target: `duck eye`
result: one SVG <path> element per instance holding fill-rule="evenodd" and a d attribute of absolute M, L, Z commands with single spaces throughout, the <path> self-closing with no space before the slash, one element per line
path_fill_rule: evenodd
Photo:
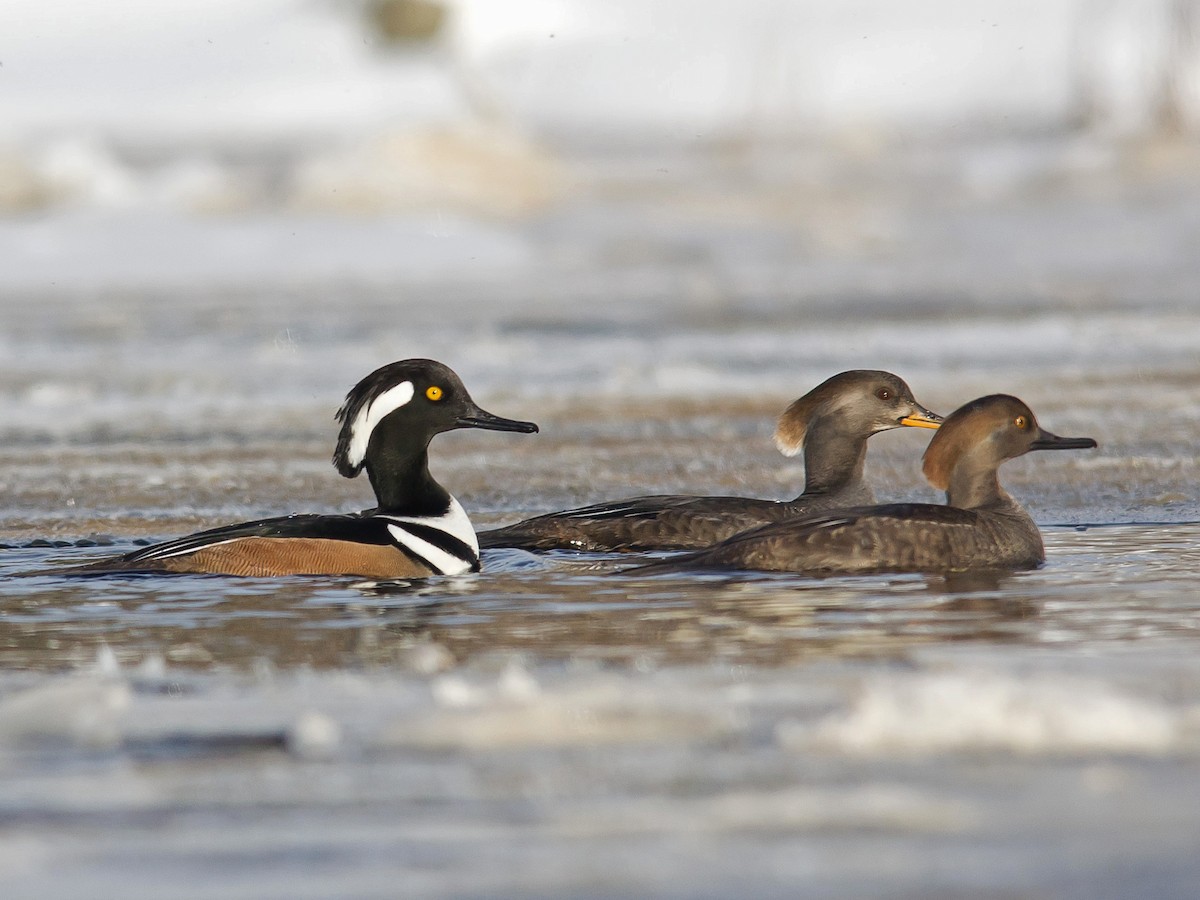
<path fill-rule="evenodd" d="M 1014 423 L 1017 428 L 1023 430 L 1027 428 L 1028 422 L 1026 417 L 1022 415 L 1023 416 L 1018 416 L 1014 419 Z"/>
<path fill-rule="evenodd" d="M 442 399 L 444 393 L 442 388 L 438 386 L 430 386 L 425 392 L 426 397 L 431 401 L 437 402 Z"/>
<path fill-rule="evenodd" d="M 891 391 L 886 388 L 881 388 L 876 392 L 876 396 L 881 400 L 885 401 L 891 398 Z"/>

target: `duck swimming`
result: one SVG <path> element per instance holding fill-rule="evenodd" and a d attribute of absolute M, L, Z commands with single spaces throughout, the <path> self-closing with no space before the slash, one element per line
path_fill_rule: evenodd
<path fill-rule="evenodd" d="M 501 418 L 478 408 L 457 375 L 443 364 L 427 359 L 410 359 L 389 364 L 368 375 L 349 392 L 336 417 L 341 426 L 333 461 L 340 474 L 351 479 L 366 469 L 378 506 L 362 512 L 338 515 L 299 514 L 220 527 L 79 567 L 38 574 L 89 574 L 109 572 L 166 573 L 208 573 L 240 576 L 349 575 L 377 578 L 405 578 L 479 571 L 480 559 L 474 530 L 462 506 L 432 477 L 428 469 L 428 445 L 436 434 L 462 428 L 531 433 L 539 430 L 534 423 Z"/>
<path fill-rule="evenodd" d="M 601 503 L 543 515 L 479 534 L 479 545 L 484 548 L 513 547 L 534 550 L 567 549 L 593 551 L 677 550 L 703 548 L 747 529 L 822 510 L 872 502 L 874 498 L 863 477 L 867 440 L 871 435 L 902 426 L 937 428 L 942 418 L 917 403 L 908 385 L 893 373 L 875 370 L 851 370 L 835 375 L 792 403 L 779 418 L 774 439 L 782 454 L 792 457 L 803 450 L 806 480 L 803 493 L 790 501 L 723 496 L 654 495 Z"/>
<path fill-rule="evenodd" d="M 946 505 L 908 503 L 854 507 L 830 511 L 746 531 L 702 551 L 624 571 L 628 574 L 659 574 L 697 569 L 727 569 L 793 572 L 815 575 L 896 572 L 957 572 L 987 569 L 1025 569 L 1038 567 L 1046 558 L 1040 532 L 1026 511 L 999 485 L 997 469 L 1004 462 L 1034 450 L 1085 449 L 1098 446 L 1092 438 L 1063 438 L 1041 429 L 1028 405 L 1009 395 L 993 395 L 974 400 L 952 413 L 933 437 L 924 455 L 923 471 L 931 485 L 946 492 Z"/>

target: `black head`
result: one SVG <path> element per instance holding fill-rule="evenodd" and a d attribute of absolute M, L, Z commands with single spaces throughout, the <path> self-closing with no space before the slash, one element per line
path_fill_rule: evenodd
<path fill-rule="evenodd" d="M 1032 450 L 1095 448 L 1098 444 L 1092 438 L 1062 438 L 1042 429 L 1028 406 L 1016 397 L 1005 395 L 991 395 L 970 402 L 952 413 L 932 439 L 924 455 L 923 470 L 930 483 L 938 489 L 947 490 L 956 466 L 965 461 L 978 468 L 994 471 L 1004 461 L 1018 457 Z"/>
<path fill-rule="evenodd" d="M 368 375 L 349 392 L 335 419 L 342 423 L 333 459 L 334 465 L 345 477 L 354 477 L 361 472 L 372 449 L 382 441 L 405 441 L 423 449 L 434 435 L 457 428 L 471 428 L 528 433 L 538 432 L 537 424 L 498 417 L 477 406 L 456 374 L 446 366 L 433 360 L 410 359 L 389 364 Z"/>
<path fill-rule="evenodd" d="M 917 403 L 908 385 L 895 374 L 879 370 L 850 370 L 833 376 L 791 404 L 779 418 L 775 436 L 776 445 L 784 455 L 795 456 L 803 447 L 805 437 L 816 420 L 826 418 L 838 420 L 842 431 L 864 438 L 878 432 L 904 426 L 938 428 L 943 419 Z"/>

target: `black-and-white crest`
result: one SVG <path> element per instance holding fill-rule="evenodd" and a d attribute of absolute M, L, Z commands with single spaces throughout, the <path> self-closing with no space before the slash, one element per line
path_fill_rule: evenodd
<path fill-rule="evenodd" d="M 465 389 L 455 373 L 443 364 L 428 359 L 409 359 L 383 366 L 361 380 L 348 394 L 335 417 L 342 425 L 333 457 L 334 465 L 343 476 L 350 478 L 357 476 L 363 469 L 372 433 L 382 420 L 395 411 L 411 403 L 419 391 L 423 392 L 428 386 L 437 385 L 447 394 L 465 394 Z"/>

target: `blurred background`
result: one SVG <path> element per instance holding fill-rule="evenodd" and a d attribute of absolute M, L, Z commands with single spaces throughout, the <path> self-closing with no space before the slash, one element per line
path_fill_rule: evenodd
<path fill-rule="evenodd" d="M 938 409 L 996 389 L 1023 394 L 1039 410 L 1063 411 L 1103 392 L 1108 404 L 1173 414 L 1166 428 L 1194 435 L 1200 414 L 1185 388 L 1200 369 L 1196 300 L 1200 279 L 1200 0 L 915 0 L 911 2 L 746 0 L 180 0 L 174 3 L 8 0 L 0 11 L 0 432 L 13 446 L 29 442 L 207 435 L 256 428 L 328 441 L 330 414 L 343 391 L 378 364 L 406 356 L 436 356 L 456 368 L 481 399 L 564 415 L 581 397 L 613 404 L 724 396 L 752 402 L 755 421 L 836 370 L 857 366 L 894 368 Z M 1124 432 L 1097 435 L 1119 451 Z M 1061 427 L 1097 419 L 1085 410 Z"/>
<path fill-rule="evenodd" d="M 41 225 L 49 216 L 76 217 L 52 233 L 3 234 L 4 281 L 23 288 L 136 286 L 166 282 L 262 283 L 263 277 L 361 279 L 456 269 L 458 274 L 529 262 L 529 245 L 500 239 L 494 224 L 541 218 L 600 193 L 610 200 L 667 191 L 688 182 L 697 218 L 730 218 L 757 187 L 756 218 L 784 219 L 803 235 L 836 248 L 878 249 L 893 239 L 888 211 L 931 188 L 975 201 L 1080 179 L 1119 181 L 1195 165 L 1193 138 L 1200 119 L 1200 4 L 1192 0 L 1046 0 L 1003 4 L 920 0 L 902 5 L 858 0 L 833 5 L 791 0 L 511 0 L 181 0 L 177 3 L 10 0 L 0 13 L 4 41 L 0 72 L 0 208 L 11 225 Z M 257 235 L 266 245 L 220 238 L 248 219 L 265 216 L 414 217 L 430 223 L 421 237 L 362 248 L 354 235 L 331 243 L 308 235 Z M 161 234 L 96 233 L 87 226 L 97 218 L 194 220 Z M 465 220 L 492 223 L 476 235 L 478 254 L 429 247 Z M 163 256 L 174 237 L 188 252 Z"/>
<path fill-rule="evenodd" d="M 650 0 L 516 0 L 502 5 L 479 0 L 182 0 L 169 6 L 125 0 L 105 4 L 11 0 L 4 8 L 5 209 L 12 211 L 76 204 L 114 208 L 155 205 L 213 212 L 269 207 L 374 212 L 454 204 L 474 212 L 524 213 L 553 198 L 553 162 L 562 154 L 652 145 L 727 152 L 780 141 L 877 162 L 915 144 L 980 138 L 1076 137 L 1074 167 L 1101 167 L 1116 147 L 1164 141 L 1195 130 L 1200 118 L 1200 6 L 1193 0 L 1048 0 L 1004 4 L 919 0 L 903 5 L 857 0 L 834 5 L 782 0 Z M 492 167 L 497 181 L 520 182 L 490 191 L 464 177 Z M 452 161 L 467 184 L 447 184 Z"/>

